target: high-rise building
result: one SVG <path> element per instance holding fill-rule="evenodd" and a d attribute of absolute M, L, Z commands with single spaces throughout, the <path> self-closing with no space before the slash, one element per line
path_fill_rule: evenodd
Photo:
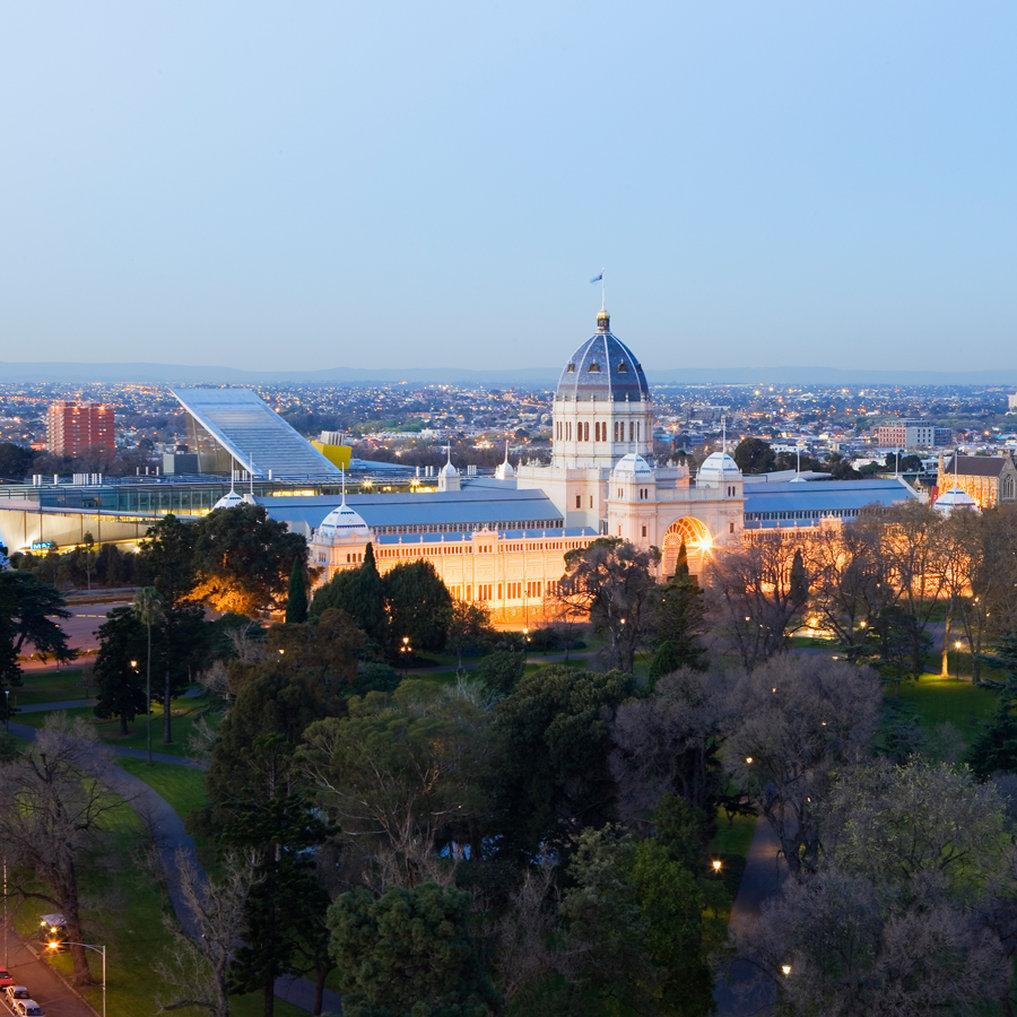
<path fill-rule="evenodd" d="M 114 413 L 113 407 L 98 403 L 67 401 L 62 400 L 50 404 L 47 421 L 47 444 L 50 451 L 62 455 L 74 455 L 93 448 L 113 450 L 115 446 Z"/>
<path fill-rule="evenodd" d="M 938 427 L 928 421 L 916 420 L 902 420 L 892 424 L 882 425 L 876 428 L 875 436 L 877 444 L 884 447 L 907 449 L 943 447 L 949 445 L 954 438 L 949 428 Z"/>

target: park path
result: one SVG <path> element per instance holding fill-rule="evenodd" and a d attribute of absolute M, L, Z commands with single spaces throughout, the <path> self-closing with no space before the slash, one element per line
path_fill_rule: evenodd
<path fill-rule="evenodd" d="M 759 816 L 746 859 L 746 865 L 730 914 L 729 929 L 732 934 L 751 927 L 758 919 L 763 904 L 777 893 L 786 875 L 786 867 L 779 859 L 779 842 L 765 817 Z M 749 1017 L 767 1012 L 777 1000 L 771 980 L 748 960 L 735 956 L 725 963 L 719 972 L 713 993 L 717 1017 Z"/>
<path fill-rule="evenodd" d="M 150 829 L 164 875 L 166 887 L 174 912 L 181 927 L 189 937 L 196 938 L 195 924 L 184 900 L 178 862 L 178 853 L 182 851 L 203 881 L 206 877 L 192 838 L 187 832 L 183 821 L 175 809 L 141 778 L 113 764 L 103 775 L 109 786 L 135 809 Z M 275 996 L 303 1010 L 311 1011 L 315 992 L 314 984 L 306 979 L 288 977 L 278 979 L 275 986 Z M 161 762 L 201 769 L 205 766 L 197 761 L 155 752 L 152 757 Z M 11 723 L 10 734 L 33 742 L 38 730 L 32 726 Z M 339 1014 L 342 1009 L 340 996 L 327 990 L 324 996 L 324 1010 Z M 120 747 L 117 754 L 146 759 L 146 751 Z M 92 1016 L 88 1009 L 80 1012 Z M 66 1017 L 79 1017 L 69 1012 Z M 54 1013 L 54 1017 L 64 1016 Z"/>

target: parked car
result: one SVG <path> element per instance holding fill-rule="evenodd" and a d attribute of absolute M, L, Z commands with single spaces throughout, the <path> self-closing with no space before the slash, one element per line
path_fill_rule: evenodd
<path fill-rule="evenodd" d="M 14 984 L 14 980 L 13 978 L 5 967 L 0 966 L 0 989 Z"/>
<path fill-rule="evenodd" d="M 16 1000 L 25 1000 L 30 999 L 30 993 L 27 987 L 21 985 L 17 985 L 12 983 L 5 988 L 5 996 L 8 1003 L 13 1005 Z"/>
<path fill-rule="evenodd" d="M 29 999 L 20 999 L 15 1002 L 14 1010 L 17 1017 L 45 1017 L 44 1012 L 40 1006 L 33 1000 Z"/>

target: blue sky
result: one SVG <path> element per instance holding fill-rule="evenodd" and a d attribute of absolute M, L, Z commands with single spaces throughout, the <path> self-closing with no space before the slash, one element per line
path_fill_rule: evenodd
<path fill-rule="evenodd" d="M 1017 5 L 1010 3 L 576 3 L 98 2 L 5 5 L 0 43 L 0 360 L 140 360 L 258 367 L 543 366 L 561 362 L 590 330 L 600 296 L 587 280 L 606 265 L 613 325 L 649 367 L 761 365 L 1013 367 L 1017 361 Z"/>

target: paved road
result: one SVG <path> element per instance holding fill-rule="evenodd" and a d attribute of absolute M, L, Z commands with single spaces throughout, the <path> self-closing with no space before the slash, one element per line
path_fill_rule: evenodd
<path fill-rule="evenodd" d="M 73 990 L 66 984 L 48 964 L 37 958 L 21 940 L 12 935 L 10 943 L 10 960 L 9 969 L 17 984 L 23 984 L 31 991 L 32 997 L 41 1006 L 48 1017 L 95 1017 L 95 1011 Z M 0 1014 L 7 1015 L 11 1013 L 4 1003 L 0 1003 Z"/>
<path fill-rule="evenodd" d="M 68 637 L 68 642 L 71 647 L 85 654 L 92 653 L 99 647 L 95 632 L 106 619 L 109 612 L 118 607 L 130 606 L 131 600 L 114 600 L 110 601 L 90 602 L 79 601 L 66 605 L 72 616 L 60 623 Z M 51 662 L 44 662 L 31 657 L 32 647 L 28 644 L 24 649 L 24 657 L 19 663 L 24 671 L 45 670 L 53 666 Z"/>
<path fill-rule="evenodd" d="M 196 934 L 192 917 L 184 902 L 178 865 L 178 852 L 183 852 L 198 873 L 204 874 L 194 843 L 178 813 L 149 785 L 139 777 L 113 765 L 106 776 L 109 786 L 118 794 L 128 800 L 133 808 L 142 816 L 152 833 L 164 875 L 168 894 L 177 918 L 185 932 L 193 938 Z M 297 1007 L 310 1011 L 314 995 L 314 986 L 308 979 L 278 979 L 276 986 L 276 996 Z M 200 768 L 204 765 L 196 761 L 165 754 L 153 754 L 157 761 Z M 27 740 L 34 740 L 38 729 L 27 725 L 10 724 L 10 733 Z M 324 1010 L 339 1014 L 341 1010 L 341 999 L 337 994 L 325 991 Z M 114 753 L 145 759 L 145 751 L 113 746 Z"/>
<path fill-rule="evenodd" d="M 777 893 L 786 874 L 786 867 L 778 860 L 779 842 L 764 817 L 760 815 L 747 857 L 745 870 L 731 912 L 729 927 L 732 933 L 750 927 L 756 920 L 765 901 Z M 735 957 L 719 974 L 714 990 L 717 1017 L 745 1017 L 766 1013 L 776 1000 L 772 982 L 749 962 Z"/>

